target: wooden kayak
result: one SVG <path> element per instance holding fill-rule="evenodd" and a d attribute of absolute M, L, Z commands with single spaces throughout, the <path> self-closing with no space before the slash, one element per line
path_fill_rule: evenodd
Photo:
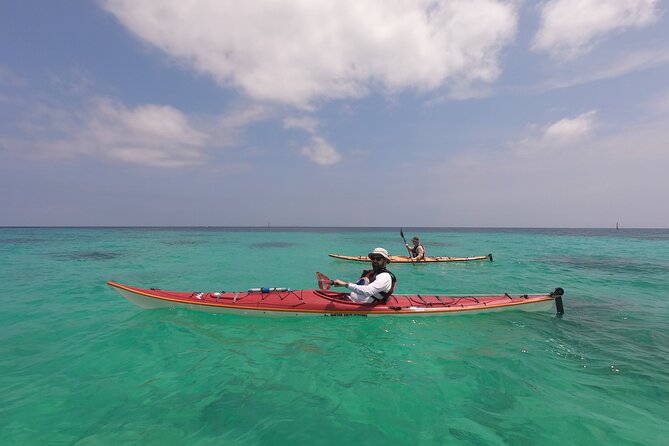
<path fill-rule="evenodd" d="M 362 304 L 351 302 L 345 293 L 322 290 L 293 290 L 286 288 L 259 288 L 241 292 L 176 292 L 152 288 L 148 289 L 125 285 L 111 281 L 107 283 L 129 301 L 145 309 L 172 308 L 183 308 L 212 313 L 225 313 L 260 316 L 418 316 L 435 316 L 499 311 L 513 309 L 529 311 L 546 311 L 556 307 L 558 314 L 563 314 L 562 297 L 564 292 L 560 287 L 548 294 L 533 294 L 511 295 L 507 294 L 482 296 L 478 295 L 392 295 L 386 303 Z"/>
<path fill-rule="evenodd" d="M 459 262 L 483 260 L 488 260 L 492 262 L 493 258 L 492 253 L 484 256 L 460 257 L 438 256 L 430 257 L 429 255 L 422 260 L 412 260 L 412 257 L 401 255 L 390 255 L 390 263 L 422 263 L 445 262 Z M 335 254 L 329 254 L 330 257 L 344 260 L 362 262 L 370 262 L 370 259 L 366 256 L 350 256 Z"/>

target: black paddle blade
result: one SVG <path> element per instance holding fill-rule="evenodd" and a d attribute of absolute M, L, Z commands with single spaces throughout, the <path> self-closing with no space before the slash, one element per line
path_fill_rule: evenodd
<path fill-rule="evenodd" d="M 318 280 L 318 286 L 320 290 L 329 290 L 332 285 L 334 282 L 325 275 L 319 272 L 316 272 L 317 282 Z"/>

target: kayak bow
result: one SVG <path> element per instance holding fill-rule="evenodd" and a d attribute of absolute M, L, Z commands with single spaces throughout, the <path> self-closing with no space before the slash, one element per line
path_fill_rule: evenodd
<path fill-rule="evenodd" d="M 265 316 L 415 316 L 442 315 L 498 311 L 510 309 L 518 309 L 528 311 L 547 311 L 555 304 L 558 314 L 562 314 L 562 288 L 557 288 L 550 294 L 520 295 L 511 295 L 507 294 L 483 296 L 473 295 L 452 296 L 440 295 L 392 295 L 386 303 L 362 304 L 351 302 L 345 293 L 320 290 L 292 290 L 288 288 L 258 288 L 243 292 L 181 292 L 167 291 L 153 288 L 145 289 L 109 281 L 108 284 L 129 301 L 145 309 L 170 308 L 183 308 L 212 313 L 226 313 Z"/>

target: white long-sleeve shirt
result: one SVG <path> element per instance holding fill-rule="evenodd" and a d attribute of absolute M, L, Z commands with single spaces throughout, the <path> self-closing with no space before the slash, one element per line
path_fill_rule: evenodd
<path fill-rule="evenodd" d="M 390 292 L 392 285 L 392 279 L 389 273 L 383 272 L 376 276 L 374 281 L 367 285 L 358 285 L 354 283 L 350 283 L 346 286 L 351 291 L 350 298 L 353 302 L 360 303 L 372 303 L 376 301 L 372 296 L 376 297 L 378 299 L 383 299 L 381 292 Z"/>

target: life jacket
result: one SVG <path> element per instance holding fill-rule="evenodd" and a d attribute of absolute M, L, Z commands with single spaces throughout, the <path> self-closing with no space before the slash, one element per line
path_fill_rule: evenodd
<path fill-rule="evenodd" d="M 419 247 L 423 248 L 423 252 L 425 256 L 425 249 L 422 244 L 420 244 L 410 248 L 412 258 L 414 258 L 418 256 L 418 247 Z"/>
<path fill-rule="evenodd" d="M 372 282 L 376 279 L 377 275 L 384 272 L 388 273 L 391 277 L 391 289 L 387 292 L 379 292 L 384 297 L 380 298 L 373 295 L 369 296 L 376 302 L 386 302 L 388 298 L 394 292 L 397 283 L 397 279 L 392 272 L 384 268 L 378 271 L 370 270 L 363 270 L 362 274 L 357 284 L 363 284 L 361 281 L 365 282 L 364 285 Z"/>

